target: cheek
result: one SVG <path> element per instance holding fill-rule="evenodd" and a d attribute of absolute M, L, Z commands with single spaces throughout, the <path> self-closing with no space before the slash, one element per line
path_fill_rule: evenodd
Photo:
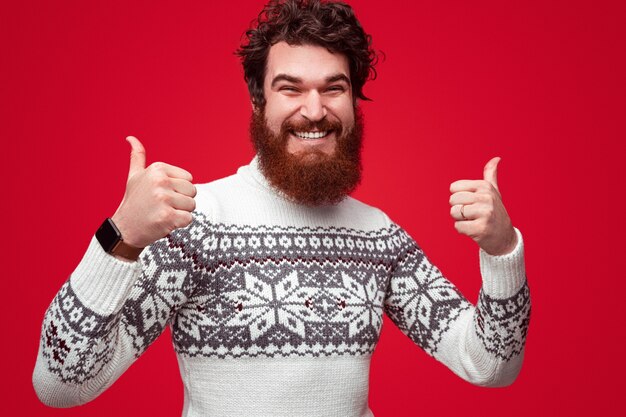
<path fill-rule="evenodd" d="M 265 116 L 268 127 L 275 133 L 279 133 L 283 122 L 293 115 L 295 111 L 292 104 L 283 100 L 282 101 L 272 97 L 267 100 L 265 108 Z"/>
<path fill-rule="evenodd" d="M 333 112 L 340 120 L 343 125 L 347 127 L 351 127 L 354 126 L 355 120 L 355 109 L 351 100 L 345 99 L 336 103 L 332 106 Z"/>
<path fill-rule="evenodd" d="M 280 134 L 280 131 L 281 123 L 269 118 L 266 118 L 266 123 L 268 128 L 272 133 L 272 134 L 276 135 Z"/>
<path fill-rule="evenodd" d="M 268 128 L 273 132 L 271 133 L 277 134 L 280 130 L 283 119 L 277 114 L 273 110 L 266 107 L 265 112 L 265 121 Z"/>

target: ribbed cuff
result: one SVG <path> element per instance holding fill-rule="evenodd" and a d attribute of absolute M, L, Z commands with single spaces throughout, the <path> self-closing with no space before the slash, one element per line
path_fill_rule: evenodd
<path fill-rule="evenodd" d="M 140 273 L 141 269 L 140 261 L 130 262 L 122 261 L 105 252 L 95 237 L 93 237 L 83 258 L 71 276 L 70 280 L 72 288 L 83 304 L 95 312 L 104 315 L 113 314 L 121 308 L 129 292 Z"/>
<path fill-rule="evenodd" d="M 480 267 L 483 283 L 482 288 L 483 292 L 493 298 L 500 299 L 508 298 L 516 294 L 522 286 L 526 279 L 524 257 L 524 246 L 522 236 L 519 230 L 515 228 L 517 239 L 517 244 L 513 251 L 505 255 L 493 256 L 480 249 Z"/>

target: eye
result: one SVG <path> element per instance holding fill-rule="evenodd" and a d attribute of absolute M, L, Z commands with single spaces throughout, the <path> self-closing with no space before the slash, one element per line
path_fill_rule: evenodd
<path fill-rule="evenodd" d="M 338 93 L 343 92 L 345 91 L 345 87 L 341 85 L 332 85 L 327 88 L 327 91 L 333 93 Z"/>
<path fill-rule="evenodd" d="M 296 87 L 288 85 L 284 85 L 286 86 L 281 86 L 279 89 L 279 91 L 281 91 L 289 93 L 296 93 L 299 91 Z"/>

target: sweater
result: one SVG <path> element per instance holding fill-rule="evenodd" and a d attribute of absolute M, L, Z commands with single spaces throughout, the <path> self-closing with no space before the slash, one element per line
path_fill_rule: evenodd
<path fill-rule="evenodd" d="M 510 385 L 520 371 L 530 313 L 530 296 L 525 273 L 522 236 L 517 229 L 518 246 L 508 255 L 492 256 L 480 250 L 482 287 L 475 307 L 428 259 L 415 241 L 383 212 L 349 197 L 336 205 L 312 207 L 295 204 L 267 183 L 255 159 L 232 176 L 197 186 L 196 205 L 191 225 L 175 231 L 146 248 L 137 262 L 123 262 L 104 252 L 94 237 L 80 263 L 53 299 L 44 317 L 33 382 L 40 400 L 49 406 L 68 407 L 90 402 L 110 386 L 169 325 L 184 385 L 183 417 L 272 416 L 309 416 L 364 417 L 373 415 L 368 405 L 369 364 L 381 331 L 383 312 L 416 344 L 469 383 L 486 386 Z"/>

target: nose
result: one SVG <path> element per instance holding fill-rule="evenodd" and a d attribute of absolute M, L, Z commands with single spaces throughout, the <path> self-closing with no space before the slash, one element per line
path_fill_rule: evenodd
<path fill-rule="evenodd" d="M 327 113 L 327 110 L 324 103 L 322 98 L 317 91 L 314 90 L 309 92 L 306 96 L 304 101 L 300 109 L 300 114 L 307 119 L 311 121 L 319 121 L 325 118 Z"/>

